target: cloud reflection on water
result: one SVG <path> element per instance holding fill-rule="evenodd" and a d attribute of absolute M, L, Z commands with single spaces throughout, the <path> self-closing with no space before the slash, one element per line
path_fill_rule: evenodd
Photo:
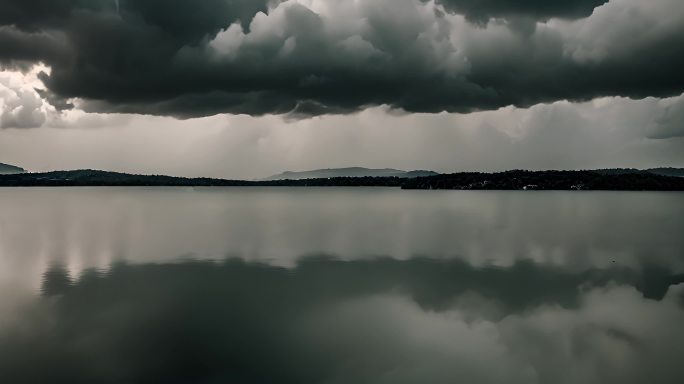
<path fill-rule="evenodd" d="M 579 272 L 521 261 L 510 267 L 477 268 L 459 260 L 412 259 L 403 261 L 390 259 L 344 261 L 323 257 L 305 258 L 292 269 L 234 259 L 218 262 L 191 261 L 161 264 L 114 264 L 105 272 L 87 270 L 75 279 L 57 265 L 44 275 L 43 295 L 24 307 L 17 321 L 4 323 L 0 335 L 0 382 L 17 383 L 59 382 L 80 383 L 217 383 L 417 383 L 421 382 L 518 383 L 681 382 L 684 370 L 676 360 L 678 348 L 684 344 L 684 334 L 677 331 L 684 318 L 682 276 L 650 266 L 637 270 L 627 268 L 589 269 Z"/>

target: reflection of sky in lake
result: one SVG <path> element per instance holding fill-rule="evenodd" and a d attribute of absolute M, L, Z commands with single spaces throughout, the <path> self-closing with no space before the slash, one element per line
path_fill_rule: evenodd
<path fill-rule="evenodd" d="M 223 258 L 227 255 L 291 266 L 302 255 L 323 253 L 346 259 L 382 256 L 404 259 L 416 256 L 461 258 L 475 265 L 511 265 L 515 260 L 526 259 L 568 267 L 607 266 L 614 261 L 636 268 L 645 261 L 661 263 L 682 270 L 684 257 L 684 198 L 680 193 L 550 192 L 491 192 L 403 191 L 392 189 L 107 189 L 0 189 L 0 247 L 1 279 L 31 275 L 51 261 L 60 261 L 73 270 L 95 266 L 104 267 L 114 260 L 161 261 L 190 255 L 201 258 Z"/>
<path fill-rule="evenodd" d="M 468 192 L 405 191 L 385 189 L 104 189 L 0 189 L 0 382 L 139 383 L 445 383 L 457 382 L 480 383 L 680 383 L 684 375 L 678 356 L 684 335 L 679 329 L 684 321 L 684 195 L 676 193 Z M 228 261 L 178 261 L 183 258 L 224 260 Z"/>

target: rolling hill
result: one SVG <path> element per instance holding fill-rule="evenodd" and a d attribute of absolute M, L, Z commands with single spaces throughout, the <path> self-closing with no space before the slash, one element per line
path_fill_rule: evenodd
<path fill-rule="evenodd" d="M 325 178 L 354 177 L 389 177 L 410 178 L 432 176 L 439 175 L 435 172 L 419 170 L 413 171 L 406 171 L 388 168 L 384 169 L 372 169 L 360 167 L 349 167 L 345 168 L 321 169 L 300 172 L 288 171 L 262 179 L 260 181 L 289 180 L 320 179 Z"/>
<path fill-rule="evenodd" d="M 0 163 L 0 175 L 18 174 L 25 173 L 25 169 L 15 166 L 2 163 Z"/>

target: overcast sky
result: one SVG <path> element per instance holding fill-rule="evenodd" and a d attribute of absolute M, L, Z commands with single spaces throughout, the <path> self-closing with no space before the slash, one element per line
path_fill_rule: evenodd
<path fill-rule="evenodd" d="M 684 7 L 681 0 L 434 0 L 0 0 L 0 161 L 35 170 L 90 168 L 175 175 L 256 178 L 288 170 L 351 166 L 432 169 L 436 171 L 684 166 Z"/>

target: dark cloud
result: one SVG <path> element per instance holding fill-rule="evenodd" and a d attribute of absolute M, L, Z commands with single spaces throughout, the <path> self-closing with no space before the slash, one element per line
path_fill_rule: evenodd
<path fill-rule="evenodd" d="M 12 26 L 0 26 L 0 63 L 10 64 L 23 63 L 40 61 L 43 60 L 52 63 L 58 63 L 69 54 L 69 49 L 65 37 L 61 33 L 38 32 L 27 32 L 19 30 Z M 19 67 L 25 67 L 25 64 Z"/>
<path fill-rule="evenodd" d="M 226 382 L 255 383 L 419 383 L 447 383 L 461 380 L 469 383 L 530 382 L 530 368 L 539 383 L 561 383 L 577 381 L 585 373 L 597 378 L 594 382 L 614 382 L 627 372 L 622 382 L 641 382 L 647 377 L 662 383 L 675 383 L 682 377 L 681 365 L 667 360 L 667 354 L 677 351 L 679 336 L 667 343 L 649 330 L 655 326 L 663 332 L 676 331 L 683 314 L 667 288 L 683 279 L 664 270 L 607 269 L 572 272 L 525 262 L 506 268 L 475 268 L 463 262 L 424 259 L 345 261 L 313 257 L 289 269 L 234 260 L 219 263 L 199 262 L 147 265 L 114 264 L 108 272 L 88 270 L 76 279 L 58 265 L 46 272 L 42 290 L 44 297 L 22 310 L 20 323 L 0 322 L 0 381 L 14 383 L 66 382 L 71 383 L 203 383 Z M 639 364 L 605 362 L 618 352 L 627 357 L 647 355 Z M 618 321 L 627 312 L 633 312 L 640 326 Z M 573 345 L 572 356 L 565 356 L 559 341 Z M 654 300 L 643 298 L 632 289 L 633 284 Z M 607 322 L 605 311 L 619 317 Z M 556 369 L 560 358 L 566 370 Z M 618 285 L 618 295 L 607 293 Z"/>
<path fill-rule="evenodd" d="M 74 108 L 74 105 L 66 99 L 56 95 L 48 90 L 35 89 L 36 93 L 43 99 L 58 111 L 62 111 L 67 110 Z"/>
<path fill-rule="evenodd" d="M 494 20 L 477 27 L 454 15 L 440 13 L 432 4 L 413 0 L 390 1 L 325 2 L 326 10 L 312 9 L 293 0 L 283 2 L 208 0 L 196 1 L 120 0 L 118 12 L 114 1 L 38 1 L 0 0 L 0 24 L 13 25 L 0 30 L 1 61 L 22 60 L 43 61 L 53 69 L 42 77 L 50 91 L 61 98 L 83 98 L 83 108 L 90 111 L 142 113 L 188 117 L 227 113 L 256 115 L 290 113 L 295 117 L 332 113 L 345 113 L 381 104 L 413 112 L 466 112 L 510 105 L 524 106 L 564 99 L 581 100 L 614 95 L 634 97 L 679 95 L 684 89 L 684 25 L 678 12 L 669 12 L 679 6 L 675 0 L 660 0 L 648 6 L 636 1 L 612 2 L 585 19 L 540 26 L 519 20 L 555 17 L 578 18 L 585 16 L 604 1 L 558 2 L 524 1 L 449 1 L 446 8 L 476 18 L 512 15 L 508 23 Z M 636 27 L 650 32 L 633 39 L 622 38 Z M 623 16 L 632 11 L 634 18 Z"/>
<path fill-rule="evenodd" d="M 69 24 L 71 18 L 79 14 L 110 14 L 133 18 L 142 23 L 160 28 L 175 35 L 193 38 L 201 37 L 209 31 L 216 31 L 237 20 L 248 23 L 256 12 L 265 11 L 269 0 L 1 0 L 0 5 L 0 24 L 13 25 L 23 29 L 59 28 Z"/>
<path fill-rule="evenodd" d="M 444 5 L 446 9 L 465 15 L 471 20 L 484 21 L 491 17 L 521 17 L 545 20 L 553 17 L 573 19 L 590 16 L 595 8 L 608 2 L 608 0 L 494 0 L 438 0 L 438 2 Z"/>

